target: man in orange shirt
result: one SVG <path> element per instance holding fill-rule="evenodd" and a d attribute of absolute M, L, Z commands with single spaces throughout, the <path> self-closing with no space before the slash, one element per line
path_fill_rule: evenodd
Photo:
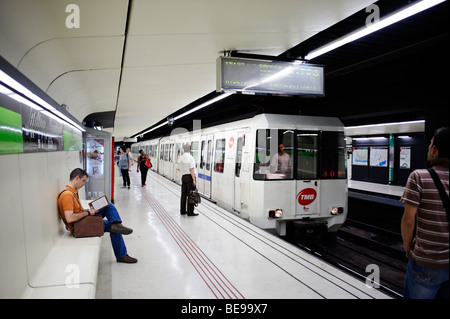
<path fill-rule="evenodd" d="M 132 233 L 132 229 L 126 227 L 122 225 L 122 222 L 117 210 L 113 204 L 111 204 L 99 210 L 93 209 L 86 210 L 80 205 L 79 200 L 78 190 L 84 186 L 87 179 L 88 175 L 85 171 L 79 168 L 75 168 L 70 175 L 70 180 L 65 189 L 59 196 L 58 201 L 59 212 L 68 230 L 72 231 L 74 223 L 87 216 L 98 213 L 104 217 L 105 232 L 110 232 L 111 241 L 117 262 L 132 263 L 136 263 L 137 259 L 129 256 L 123 239 L 122 235 L 127 235 Z"/>

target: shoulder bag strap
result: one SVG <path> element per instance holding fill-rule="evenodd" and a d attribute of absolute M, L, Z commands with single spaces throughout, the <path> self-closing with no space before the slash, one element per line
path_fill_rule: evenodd
<path fill-rule="evenodd" d="M 59 198 L 64 191 L 70 191 L 74 196 L 81 208 L 83 208 L 83 207 L 80 202 L 78 198 L 74 192 L 72 190 L 68 189 L 64 189 L 58 196 L 58 200 Z"/>
<path fill-rule="evenodd" d="M 449 202 L 449 198 L 446 193 L 443 185 L 440 179 L 434 169 L 430 168 L 427 169 L 433 179 L 436 186 L 439 192 L 440 197 L 447 214 L 447 219 L 450 220 L 449 215 L 449 205 L 448 207 Z"/>

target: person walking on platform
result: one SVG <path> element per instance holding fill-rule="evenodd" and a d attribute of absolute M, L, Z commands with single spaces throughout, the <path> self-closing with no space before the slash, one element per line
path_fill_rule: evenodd
<path fill-rule="evenodd" d="M 131 163 L 130 167 L 134 165 L 134 160 L 133 156 L 131 152 L 131 149 L 129 148 L 127 148 L 126 151 L 127 154 L 131 162 Z"/>
<path fill-rule="evenodd" d="M 179 159 L 179 163 L 180 173 L 182 177 L 181 195 L 180 206 L 180 214 L 183 215 L 187 213 L 188 216 L 197 216 L 198 214 L 194 212 L 194 204 L 189 204 L 188 198 L 190 190 L 196 187 L 196 181 L 195 174 L 196 176 L 195 167 L 195 160 L 190 153 L 190 144 L 184 144 L 183 147 L 184 153 Z"/>
<path fill-rule="evenodd" d="M 84 217 L 98 213 L 104 218 L 105 232 L 110 232 L 110 237 L 113 249 L 117 262 L 128 263 L 135 263 L 139 260 L 128 255 L 126 246 L 123 239 L 123 235 L 131 234 L 133 230 L 122 225 L 122 220 L 117 210 L 114 205 L 110 203 L 109 205 L 99 210 L 93 209 L 88 209 L 86 210 L 80 205 L 79 200 L 78 190 L 84 186 L 89 175 L 81 168 L 76 168 L 71 172 L 69 182 L 59 196 L 57 201 L 60 215 L 69 231 L 72 231 L 73 227 L 73 223 L 80 220 Z"/>
<path fill-rule="evenodd" d="M 141 149 L 139 152 L 140 156 L 138 157 L 137 172 L 141 171 L 141 185 L 142 187 L 146 186 L 146 180 L 149 167 L 145 166 L 147 165 L 145 164 L 148 157 L 148 155 L 144 153 L 145 152 Z"/>
<path fill-rule="evenodd" d="M 404 247 L 408 261 L 405 278 L 404 299 L 431 299 L 438 298 L 449 299 L 449 209 L 448 205 L 449 191 L 449 133 L 448 128 L 439 128 L 435 133 L 428 148 L 427 165 L 430 169 L 420 169 L 413 171 L 410 175 L 401 200 L 405 205 L 403 217 L 401 223 L 401 230 Z M 414 241 L 413 236 L 416 218 L 417 226 Z"/>
<path fill-rule="evenodd" d="M 121 171 L 123 180 L 123 184 L 122 188 L 124 188 L 128 187 L 129 190 L 130 188 L 130 179 L 129 172 L 131 169 L 131 160 L 126 150 L 125 146 L 121 146 L 120 149 L 120 154 L 121 152 L 119 163 L 119 167 Z"/>

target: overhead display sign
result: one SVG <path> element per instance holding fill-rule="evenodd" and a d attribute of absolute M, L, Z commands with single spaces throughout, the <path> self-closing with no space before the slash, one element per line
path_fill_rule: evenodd
<path fill-rule="evenodd" d="M 279 95 L 299 95 L 324 96 L 324 71 L 323 66 L 294 62 L 271 61 L 228 57 L 219 57 L 217 60 L 217 91 L 222 92 L 259 93 Z"/>

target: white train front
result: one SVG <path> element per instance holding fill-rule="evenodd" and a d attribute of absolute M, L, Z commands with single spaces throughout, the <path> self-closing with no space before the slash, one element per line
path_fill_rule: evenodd
<path fill-rule="evenodd" d="M 191 144 L 191 152 L 196 162 L 197 187 L 203 196 L 263 229 L 276 230 L 280 236 L 294 236 L 296 232 L 315 233 L 324 229 L 330 233 L 336 232 L 344 222 L 347 214 L 347 179 L 345 137 L 343 124 L 337 118 L 264 114 L 252 118 L 203 129 L 198 128 L 191 132 L 176 128 L 170 136 L 163 137 L 133 144 L 131 150 L 135 159 L 140 149 L 150 156 L 153 165 L 152 170 L 179 184 L 181 179 L 177 158 L 183 153 L 183 143 Z"/>

